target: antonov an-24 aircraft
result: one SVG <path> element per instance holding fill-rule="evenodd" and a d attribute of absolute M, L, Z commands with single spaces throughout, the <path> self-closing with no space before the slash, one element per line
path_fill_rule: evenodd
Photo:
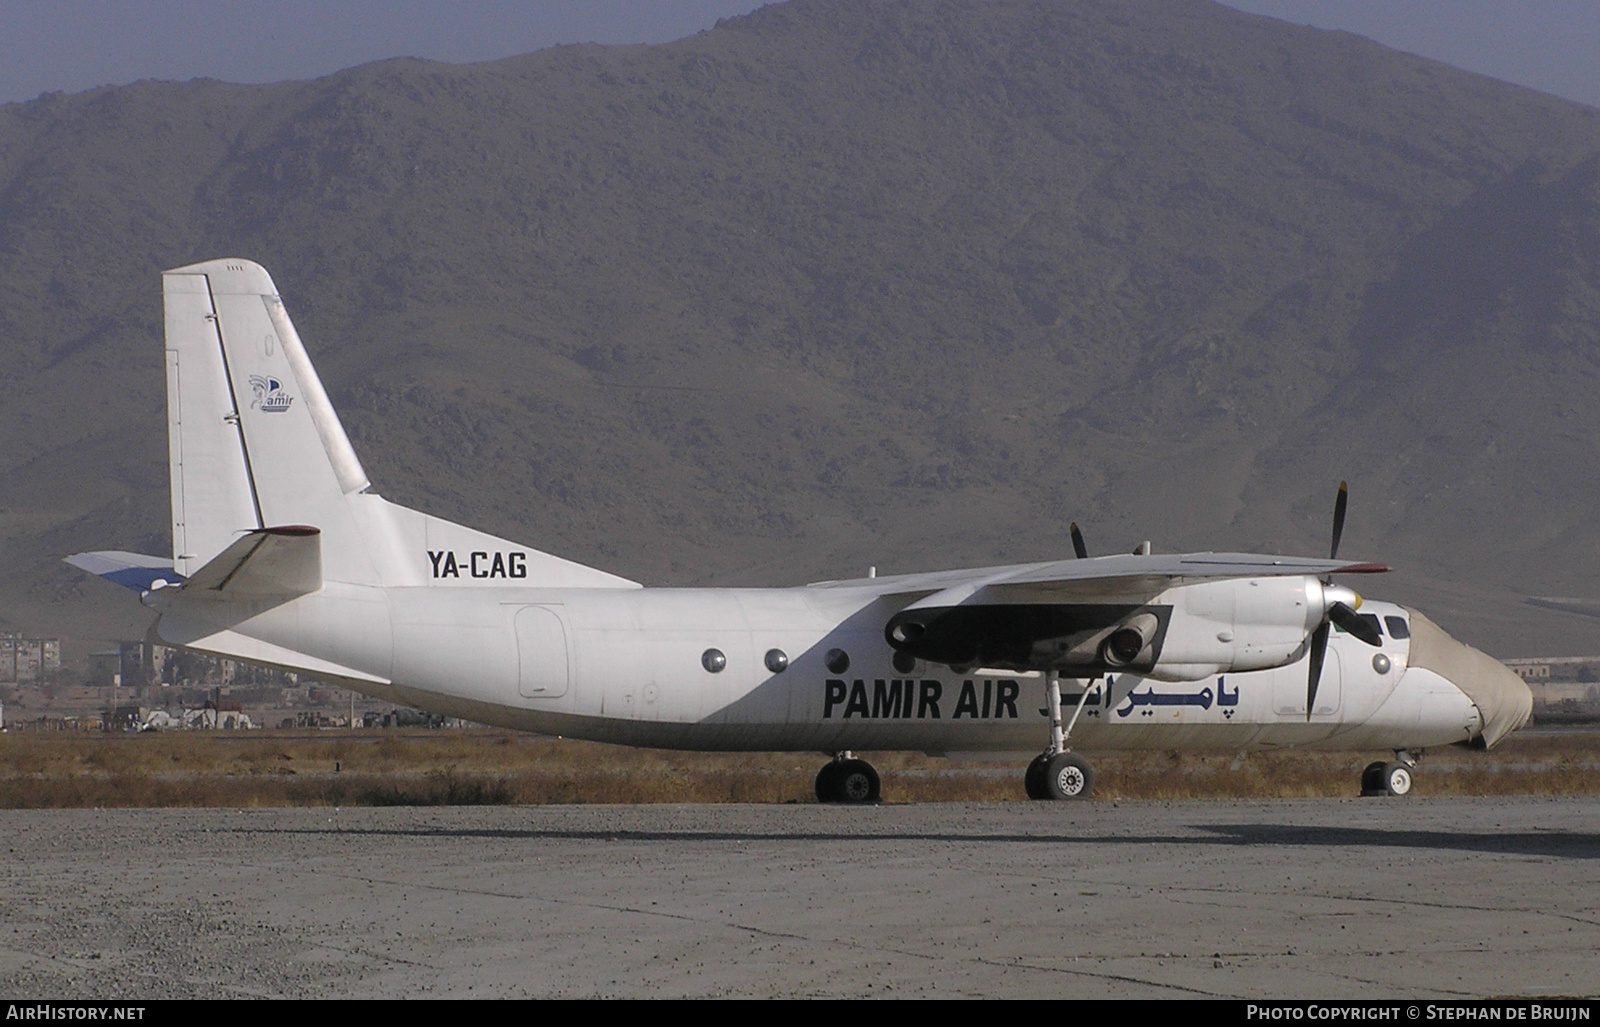
<path fill-rule="evenodd" d="M 821 802 L 877 802 L 879 776 L 854 750 L 917 750 L 937 754 L 1041 750 L 1023 777 L 1033 799 L 1082 799 L 1092 791 L 1092 767 L 1069 747 L 1240 752 L 1283 747 L 1395 751 L 1395 761 L 1372 763 L 1362 777 L 1364 794 L 1408 793 L 1417 753 L 1446 743 L 1492 746 L 1529 719 L 1532 693 L 1510 669 L 1457 641 L 1413 609 L 1363 600 L 1333 577 L 1386 569 L 1336 559 L 1346 497 L 1341 485 L 1329 560 L 1229 553 L 1088 555 L 1073 525 L 1074 560 L 840 580 L 787 588 L 653 588 L 388 502 L 373 491 L 267 271 L 253 262 L 227 258 L 164 273 L 173 557 L 93 552 L 67 558 L 76 566 L 134 589 L 157 615 L 152 637 L 167 645 L 293 670 L 387 700 L 486 724 L 628 745 L 707 750 L 810 750 L 832 755 L 815 780 Z"/>

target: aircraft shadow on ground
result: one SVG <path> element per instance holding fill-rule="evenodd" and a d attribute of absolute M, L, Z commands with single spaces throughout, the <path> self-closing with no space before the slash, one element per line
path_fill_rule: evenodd
<path fill-rule="evenodd" d="M 618 831 L 494 828 L 342 829 L 338 828 L 236 829 L 239 834 L 291 834 L 456 839 L 615 841 L 675 843 L 780 842 L 915 842 L 1047 845 L 1203 845 L 1248 847 L 1393 848 L 1584 859 L 1600 858 L 1600 833 L 1551 831 L 1492 833 L 1265 824 L 1202 824 L 1191 827 L 1195 834 L 1135 835 L 1099 835 L 905 831 L 849 832 L 811 831 L 626 830 Z"/>

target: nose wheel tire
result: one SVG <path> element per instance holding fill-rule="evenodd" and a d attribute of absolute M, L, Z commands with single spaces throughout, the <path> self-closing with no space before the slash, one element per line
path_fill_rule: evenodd
<path fill-rule="evenodd" d="M 852 758 L 833 761 L 825 765 L 818 773 L 815 784 L 815 792 L 819 802 L 834 804 L 874 804 L 881 800 L 881 781 L 875 769 L 866 761 Z"/>
<path fill-rule="evenodd" d="M 1054 800 L 1083 800 L 1089 798 L 1093 791 L 1094 773 L 1088 761 L 1070 752 L 1063 752 L 1049 757 L 1044 766 L 1043 783 L 1048 798 Z"/>
<path fill-rule="evenodd" d="M 1365 768 L 1362 775 L 1362 796 L 1404 796 L 1410 794 L 1414 786 L 1413 769 L 1405 763 L 1396 761 L 1387 763 L 1375 762 Z"/>
<path fill-rule="evenodd" d="M 1383 785 L 1386 794 L 1394 796 L 1402 796 L 1407 795 L 1411 792 L 1413 785 L 1412 769 L 1403 763 L 1394 762 L 1386 764 L 1384 768 Z"/>

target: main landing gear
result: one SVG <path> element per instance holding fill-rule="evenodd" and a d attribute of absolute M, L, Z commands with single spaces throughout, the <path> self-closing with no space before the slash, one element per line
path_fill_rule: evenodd
<path fill-rule="evenodd" d="M 1410 794 L 1414 784 L 1413 773 L 1418 761 L 1416 757 L 1405 750 L 1397 750 L 1395 762 L 1373 762 L 1364 769 L 1362 776 L 1362 796 L 1404 796 Z"/>
<path fill-rule="evenodd" d="M 846 804 L 874 804 L 881 800 L 881 787 L 879 775 L 868 761 L 856 758 L 850 751 L 840 753 L 820 770 L 815 780 L 815 793 L 819 803 Z"/>
<path fill-rule="evenodd" d="M 1071 752 L 1045 753 L 1035 757 L 1026 771 L 1024 782 L 1028 798 L 1035 800 L 1062 800 L 1087 798 L 1092 793 L 1094 772 L 1087 760 Z"/>
<path fill-rule="evenodd" d="M 1090 690 L 1086 683 L 1070 722 L 1063 728 L 1061 717 L 1060 679 L 1058 671 L 1046 671 L 1047 701 L 1051 719 L 1051 746 L 1031 762 L 1024 776 L 1025 791 L 1030 800 L 1063 800 L 1086 799 L 1092 794 L 1094 773 L 1088 761 L 1067 749 L 1066 742 L 1082 711 Z"/>

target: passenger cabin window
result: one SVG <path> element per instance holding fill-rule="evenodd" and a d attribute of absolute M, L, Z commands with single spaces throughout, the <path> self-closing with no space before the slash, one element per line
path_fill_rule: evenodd
<path fill-rule="evenodd" d="M 1384 618 L 1390 636 L 1395 639 L 1406 639 L 1410 637 L 1410 633 L 1408 624 L 1404 617 L 1396 615 L 1389 615 Z"/>

